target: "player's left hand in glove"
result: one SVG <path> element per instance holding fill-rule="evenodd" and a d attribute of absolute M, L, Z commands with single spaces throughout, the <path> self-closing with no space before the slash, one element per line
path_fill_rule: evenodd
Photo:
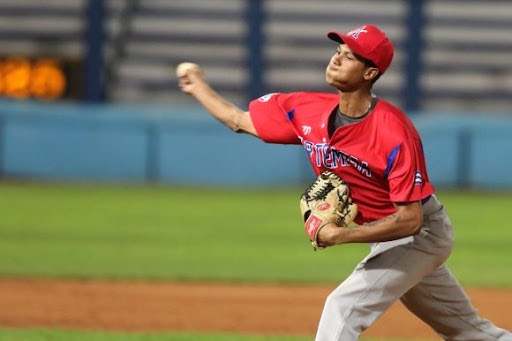
<path fill-rule="evenodd" d="M 346 227 L 351 223 L 358 213 L 357 205 L 353 203 L 350 197 L 348 185 L 340 178 L 332 172 L 326 171 L 319 175 L 313 184 L 307 188 L 300 200 L 300 208 L 305 224 L 305 229 L 315 250 L 320 250 L 326 247 L 319 238 L 319 231 L 328 224 L 332 223 L 339 227 Z"/>

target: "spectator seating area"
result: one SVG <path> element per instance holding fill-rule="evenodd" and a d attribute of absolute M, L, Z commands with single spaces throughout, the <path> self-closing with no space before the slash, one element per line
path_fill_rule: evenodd
<path fill-rule="evenodd" d="M 161 103 L 171 102 L 183 104 L 192 100 L 178 92 L 173 69 L 181 61 L 188 60 L 201 64 L 213 86 L 235 103 L 247 103 L 246 92 L 250 80 L 247 66 L 248 52 L 246 0 L 105 0 L 107 41 L 104 52 L 107 63 L 107 97 L 114 101 Z M 422 109 L 445 110 L 510 111 L 512 84 L 512 3 L 507 1 L 489 0 L 484 2 L 471 0 L 425 1 L 424 51 L 420 82 L 423 93 Z M 265 67 L 262 71 L 268 92 L 305 90 L 314 91 L 330 90 L 324 84 L 323 70 L 335 48 L 332 42 L 324 38 L 327 31 L 334 29 L 344 32 L 361 23 L 374 23 L 382 27 L 394 42 L 396 47 L 395 61 L 389 71 L 376 85 L 375 92 L 401 105 L 403 101 L 406 62 L 405 47 L 407 36 L 406 20 L 408 1 L 402 0 L 345 2 L 334 0 L 305 1 L 301 0 L 265 0 Z M 8 55 L 46 55 L 79 58 L 84 55 L 86 47 L 84 40 L 87 0 L 46 0 L 42 2 L 27 0 L 0 0 L 0 57 Z"/>

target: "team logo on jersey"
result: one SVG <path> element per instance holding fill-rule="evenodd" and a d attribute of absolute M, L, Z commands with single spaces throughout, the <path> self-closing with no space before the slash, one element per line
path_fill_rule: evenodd
<path fill-rule="evenodd" d="M 271 94 L 267 94 L 263 96 L 257 99 L 261 102 L 268 102 L 271 98 L 272 96 L 278 94 L 276 93 L 269 93 Z"/>
<path fill-rule="evenodd" d="M 422 176 L 420 171 L 418 169 L 415 173 L 414 185 L 415 184 L 422 184 Z"/>
<path fill-rule="evenodd" d="M 365 30 L 366 26 L 362 26 L 362 27 L 357 28 L 349 32 L 347 35 L 351 35 L 354 39 L 358 39 L 359 35 L 362 33 L 367 33 L 367 30 Z"/>
<path fill-rule="evenodd" d="M 350 166 L 356 169 L 358 172 L 367 177 L 372 177 L 372 171 L 369 166 L 368 162 L 359 159 L 342 151 L 337 150 L 326 143 L 316 143 L 301 139 L 301 141 L 312 162 L 318 167 L 324 167 L 330 169 L 334 169 L 340 167 L 345 167 Z"/>
<path fill-rule="evenodd" d="M 312 130 L 311 126 L 308 126 L 304 125 L 303 124 L 302 129 L 304 135 L 308 135 L 311 131 Z"/>

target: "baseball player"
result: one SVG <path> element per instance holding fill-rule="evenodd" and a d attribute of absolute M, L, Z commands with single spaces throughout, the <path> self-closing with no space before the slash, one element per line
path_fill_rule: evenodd
<path fill-rule="evenodd" d="M 179 85 L 183 92 L 193 95 L 213 116 L 234 131 L 249 133 L 268 143 L 291 144 L 302 144 L 317 175 L 328 170 L 339 176 L 348 184 L 353 202 L 360 210 L 354 220 L 359 226 L 351 228 L 328 223 L 318 233 L 318 242 L 322 247 L 349 243 L 370 243 L 371 251 L 355 268 L 352 274 L 327 297 L 319 324 L 316 341 L 355 340 L 398 299 L 413 313 L 429 325 L 445 340 L 512 340 L 512 334 L 479 317 L 462 288 L 444 264 L 451 252 L 454 240 L 453 228 L 444 208 L 435 195 L 428 178 L 420 136 L 411 122 L 403 112 L 388 102 L 373 95 L 371 91 L 373 83 L 390 67 L 394 49 L 392 43 L 378 27 L 366 24 L 345 34 L 330 31 L 327 36 L 337 43 L 336 51 L 328 63 L 325 74 L 327 83 L 336 89 L 338 93 L 310 93 L 270 94 L 250 102 L 248 113 L 243 111 L 218 95 L 206 82 L 199 67 L 190 63 L 178 69 Z"/>

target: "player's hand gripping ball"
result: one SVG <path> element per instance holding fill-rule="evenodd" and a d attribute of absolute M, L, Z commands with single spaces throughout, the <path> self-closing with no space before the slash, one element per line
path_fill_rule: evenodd
<path fill-rule="evenodd" d="M 187 62 L 183 62 L 178 65 L 176 69 L 176 74 L 178 79 L 178 83 L 181 90 L 185 93 L 191 95 L 199 89 L 200 89 L 200 85 L 204 83 L 202 75 L 202 71 L 199 65 L 193 63 Z"/>
<path fill-rule="evenodd" d="M 176 76 L 179 78 L 187 77 L 186 76 L 189 70 L 194 70 L 192 69 L 200 70 L 200 69 L 199 65 L 194 63 L 188 62 L 183 62 L 179 64 L 176 69 Z"/>
<path fill-rule="evenodd" d="M 319 175 L 315 181 L 308 187 L 301 197 L 300 202 L 300 208 L 303 219 L 305 223 L 305 230 L 315 250 L 320 250 L 326 248 L 318 238 L 320 230 L 329 223 L 333 223 L 337 226 L 342 227 L 346 227 L 351 223 L 358 213 L 358 208 L 356 204 L 352 203 L 349 193 L 349 187 L 342 179 L 335 174 L 329 171 L 325 171 Z"/>

